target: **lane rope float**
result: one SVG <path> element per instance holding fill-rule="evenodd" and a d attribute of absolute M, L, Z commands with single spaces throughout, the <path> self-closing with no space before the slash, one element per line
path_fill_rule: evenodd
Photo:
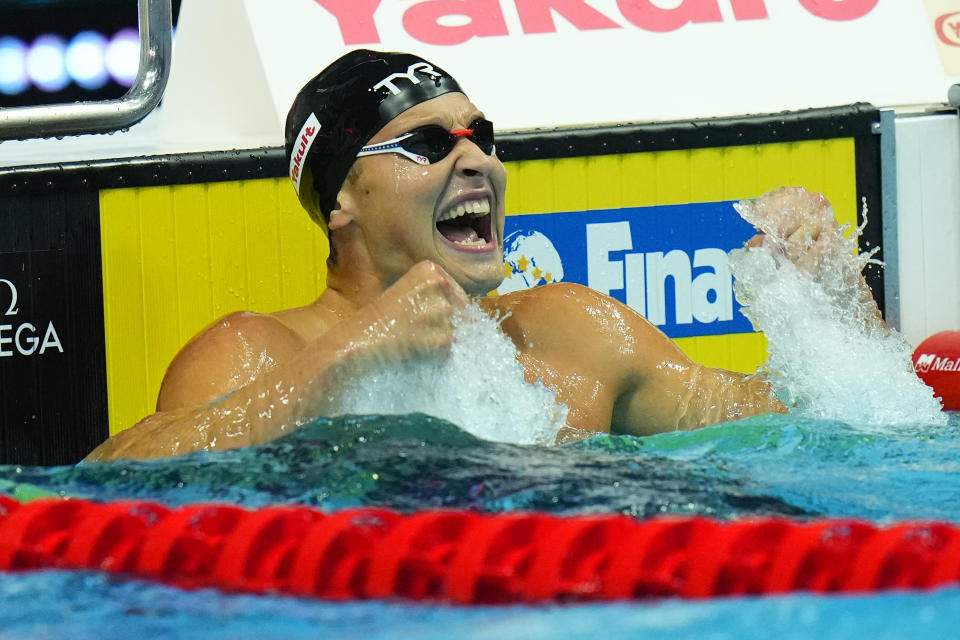
<path fill-rule="evenodd" d="M 855 519 L 824 519 L 802 522 L 777 517 L 724 522 L 701 517 L 660 517 L 642 521 L 620 515 L 558 516 L 536 512 L 493 514 L 438 509 L 405 514 L 373 507 L 328 513 L 304 506 L 266 507 L 252 510 L 229 504 L 195 504 L 174 509 L 148 501 L 93 502 L 79 499 L 44 499 L 24 503 L 0 494 L 0 571 L 22 571 L 52 568 L 97 570 L 154 580 L 184 588 L 212 587 L 231 592 L 276 593 L 336 600 L 398 598 L 468 604 L 490 604 L 619 600 L 658 597 L 703 598 L 800 592 L 865 593 L 896 589 L 930 589 L 960 581 L 960 526 L 946 522 L 901 522 L 885 528 Z"/>

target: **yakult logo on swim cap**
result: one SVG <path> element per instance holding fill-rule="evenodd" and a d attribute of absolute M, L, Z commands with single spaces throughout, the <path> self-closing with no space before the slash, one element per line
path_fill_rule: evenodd
<path fill-rule="evenodd" d="M 316 138 L 316 135 L 321 126 L 315 114 L 311 113 L 301 129 L 292 151 L 289 170 L 289 174 L 297 194 L 299 195 L 300 191 L 300 185 L 302 174 L 302 164 Z"/>
<path fill-rule="evenodd" d="M 443 78 L 442 74 L 438 73 L 429 63 L 423 62 L 418 62 L 409 66 L 406 73 L 394 73 L 373 86 L 371 90 L 377 90 L 382 88 L 386 88 L 394 95 L 400 94 L 401 90 L 392 82 L 395 80 L 406 79 L 415 85 L 419 85 L 420 81 L 414 74 L 418 72 L 435 79 Z"/>

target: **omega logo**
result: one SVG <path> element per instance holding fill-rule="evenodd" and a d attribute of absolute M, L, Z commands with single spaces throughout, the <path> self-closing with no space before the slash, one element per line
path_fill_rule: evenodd
<path fill-rule="evenodd" d="M 17 354 L 24 356 L 30 356 L 35 353 L 42 355 L 49 349 L 55 349 L 63 354 L 64 350 L 52 321 L 48 323 L 42 339 L 38 336 L 38 328 L 29 322 L 23 322 L 18 325 L 10 324 L 0 324 L 0 358 L 11 357 Z M 0 323 L 7 317 L 15 317 L 19 314 L 18 301 L 18 291 L 16 285 L 9 280 L 0 278 Z M 3 298 L 4 289 L 9 291 L 10 296 L 9 303 Z"/>

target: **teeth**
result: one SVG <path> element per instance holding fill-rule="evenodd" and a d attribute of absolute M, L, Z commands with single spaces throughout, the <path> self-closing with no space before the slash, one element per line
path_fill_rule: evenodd
<path fill-rule="evenodd" d="M 467 240 L 457 241 L 453 243 L 461 246 L 484 246 L 488 243 L 482 238 L 477 239 L 472 241 Z"/>
<path fill-rule="evenodd" d="M 490 213 L 491 208 L 489 199 L 484 199 L 482 200 L 478 200 L 473 202 L 473 209 L 472 213 L 476 214 L 483 215 Z"/>
<path fill-rule="evenodd" d="M 451 220 L 467 214 L 476 216 L 489 214 L 491 209 L 490 200 L 486 199 L 473 200 L 464 202 L 441 213 L 438 219 L 439 221 Z"/>

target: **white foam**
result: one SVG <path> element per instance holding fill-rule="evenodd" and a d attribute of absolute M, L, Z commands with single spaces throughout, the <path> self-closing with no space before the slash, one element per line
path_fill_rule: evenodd
<path fill-rule="evenodd" d="M 499 329 L 499 322 L 486 314 L 477 306 L 470 304 L 454 320 L 454 343 L 448 355 L 403 361 L 382 369 L 365 373 L 348 382 L 339 400 L 338 414 L 403 414 L 420 412 L 447 420 L 483 439 L 521 444 L 553 444 L 559 429 L 565 424 L 568 409 L 556 401 L 555 394 L 540 383 L 526 383 L 513 343 Z"/>
<path fill-rule="evenodd" d="M 925 424 L 945 426 L 947 419 L 932 391 L 913 373 L 911 348 L 899 333 L 876 322 L 872 302 L 860 299 L 859 274 L 872 254 L 856 254 L 857 238 L 863 227 L 846 236 L 847 226 L 839 228 L 823 252 L 823 263 L 816 276 L 797 268 L 782 252 L 775 238 L 756 249 L 731 251 L 729 262 L 736 279 L 735 292 L 753 326 L 764 333 L 769 343 L 769 358 L 764 369 L 781 398 L 799 413 L 810 417 L 838 420 L 849 424 L 876 427 Z M 737 208 L 743 218 L 762 228 L 752 214 L 751 201 L 738 203 Z"/>

